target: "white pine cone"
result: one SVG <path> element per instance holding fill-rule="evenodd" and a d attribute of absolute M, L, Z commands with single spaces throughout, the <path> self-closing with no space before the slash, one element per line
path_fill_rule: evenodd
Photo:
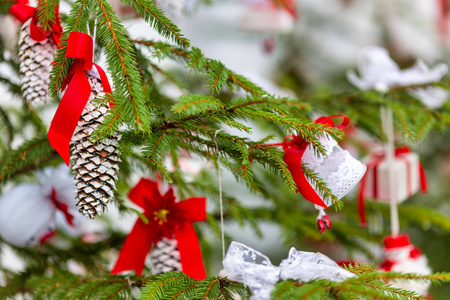
<path fill-rule="evenodd" d="M 174 238 L 172 239 L 164 238 L 154 245 L 150 253 L 151 266 L 153 274 L 158 274 L 173 271 L 182 271 L 182 267 L 180 259 L 180 253 L 178 249 L 178 241 Z"/>
<path fill-rule="evenodd" d="M 120 136 L 116 133 L 108 138 L 96 143 L 90 142 L 90 137 L 98 125 L 103 121 L 105 116 L 109 109 L 107 105 L 100 105 L 92 100 L 104 96 L 103 86 L 100 80 L 95 76 L 88 74 L 88 79 L 91 86 L 91 94 L 78 123 L 71 141 L 71 156 L 72 168 L 75 174 L 75 185 L 77 192 L 77 205 L 81 213 L 85 216 L 92 219 L 101 213 L 106 211 L 109 204 L 114 198 L 115 185 L 119 168 L 118 163 L 120 159 L 118 147 Z"/>
<path fill-rule="evenodd" d="M 32 102 L 37 103 L 46 102 L 47 98 L 48 87 L 50 80 L 50 72 L 52 68 L 52 62 L 57 48 L 54 39 L 49 32 L 43 41 L 36 41 L 31 38 L 30 33 L 30 26 L 31 20 L 29 20 L 21 28 L 19 40 L 19 54 L 21 85 L 23 96 L 29 104 Z"/>

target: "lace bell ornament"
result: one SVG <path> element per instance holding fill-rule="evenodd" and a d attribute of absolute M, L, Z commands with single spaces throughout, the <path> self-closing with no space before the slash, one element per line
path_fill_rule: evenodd
<path fill-rule="evenodd" d="M 380 266 L 380 269 L 387 272 L 392 272 L 409 273 L 421 275 L 427 275 L 431 274 L 431 270 L 428 264 L 427 259 L 415 245 L 411 244 L 407 233 L 395 236 L 387 236 L 384 240 L 384 260 Z M 420 295 L 427 295 L 430 282 L 424 281 L 402 280 L 400 281 L 393 281 L 392 284 L 394 287 L 416 292 Z"/>
<path fill-rule="evenodd" d="M 366 166 L 352 156 L 348 151 L 343 149 L 338 145 L 337 141 L 327 134 L 319 139 L 325 150 L 325 155 L 315 152 L 312 146 L 306 141 L 299 136 L 287 136 L 282 144 L 285 153 L 283 158 L 296 184 L 298 190 L 305 199 L 315 204 L 315 208 L 319 210 L 319 214 L 317 218 L 318 229 L 322 233 L 327 229 L 331 229 L 331 222 L 324 210 L 331 206 L 333 202 L 328 197 L 326 200 L 323 194 L 312 180 L 307 178 L 303 172 L 302 165 L 303 164 L 314 172 L 324 181 L 331 192 L 338 199 L 340 199 L 353 189 L 363 176 L 366 170 Z M 350 120 L 345 116 L 335 115 L 328 117 L 321 117 L 314 122 L 341 129 L 345 128 Z M 335 126 L 332 118 L 341 117 L 345 120 L 339 125 Z"/>

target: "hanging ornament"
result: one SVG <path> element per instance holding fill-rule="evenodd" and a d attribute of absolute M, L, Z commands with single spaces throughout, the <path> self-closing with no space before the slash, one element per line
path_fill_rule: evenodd
<path fill-rule="evenodd" d="M 185 5 L 185 0 L 154 0 L 154 3 L 162 10 L 163 10 L 166 16 L 167 17 L 173 21 L 178 22 L 176 21 L 180 20 L 183 12 L 183 9 Z"/>
<path fill-rule="evenodd" d="M 313 182 L 306 178 L 301 165 L 304 164 L 315 172 L 319 177 L 323 179 L 327 186 L 336 197 L 340 199 L 353 189 L 363 176 L 367 167 L 359 161 L 352 157 L 348 151 L 342 149 L 335 140 L 327 134 L 320 138 L 320 142 L 323 146 L 325 150 L 325 155 L 316 154 L 313 147 L 307 142 L 302 139 L 300 135 L 296 136 L 289 135 L 285 139 L 282 144 L 285 153 L 283 159 L 291 173 L 298 190 L 305 199 L 315 204 L 315 208 L 319 210 L 319 214 L 317 220 L 318 228 L 323 234 L 326 229 L 331 229 L 331 222 L 324 210 L 333 204 L 331 200 L 324 201 L 319 190 Z M 328 117 L 320 117 L 314 122 L 341 129 L 345 128 L 350 121 L 347 117 L 339 115 Z M 339 125 L 335 125 L 332 119 L 336 117 L 343 117 L 344 121 Z"/>
<path fill-rule="evenodd" d="M 278 268 L 273 265 L 268 257 L 261 253 L 243 244 L 233 241 L 231 244 L 223 261 L 224 268 L 230 280 L 243 283 L 249 287 L 252 294 L 250 299 L 257 300 L 267 300 L 271 299 L 270 295 L 276 283 L 281 280 L 295 280 L 303 282 L 319 279 L 325 279 L 333 281 L 340 282 L 355 276 L 354 274 L 338 266 L 338 264 L 326 256 L 320 253 L 298 251 L 294 248 L 290 249 L 288 258 L 283 260 Z"/>
<path fill-rule="evenodd" d="M 118 144 L 120 137 L 117 133 L 98 142 L 92 142 L 90 138 L 95 129 L 104 119 L 109 109 L 107 105 L 95 103 L 95 99 L 104 97 L 106 93 L 111 93 L 111 88 L 105 73 L 102 68 L 92 62 L 93 41 L 89 35 L 73 31 L 69 36 L 66 56 L 74 59 L 74 63 L 69 73 L 67 89 L 56 112 L 51 124 L 48 134 L 49 141 L 52 146 L 61 156 L 68 166 L 70 158 L 72 162 L 72 169 L 76 175 L 75 181 L 77 205 L 81 213 L 88 218 L 93 218 L 105 211 L 114 198 L 115 185 L 117 178 L 119 157 Z M 69 144 L 72 150 L 72 155 L 70 155 Z"/>
<path fill-rule="evenodd" d="M 431 274 L 431 270 L 428 265 L 427 259 L 416 246 L 412 245 L 407 234 L 402 234 L 395 236 L 389 236 L 384 239 L 384 260 L 380 266 L 380 269 L 389 272 L 410 273 L 414 274 L 427 275 Z M 391 284 L 395 287 L 417 292 L 420 295 L 426 295 L 431 282 L 408 280 L 402 280 L 400 281 L 395 281 Z"/>
<path fill-rule="evenodd" d="M 74 226 L 74 219 L 71 210 L 75 208 L 75 203 L 73 187 L 72 183 L 74 179 L 70 176 L 66 166 L 62 166 L 55 169 L 47 169 L 38 175 L 39 183 L 34 184 L 30 183 L 17 185 L 8 192 L 2 195 L 0 199 L 0 237 L 10 244 L 21 247 L 28 247 L 44 241 L 55 234 L 55 224 L 56 212 L 59 211 L 64 214 L 66 221 L 70 226 Z"/>
<path fill-rule="evenodd" d="M 38 24 L 38 20 L 36 8 L 28 6 L 28 0 L 19 0 L 18 3 L 11 7 L 10 11 L 23 25 L 20 32 L 19 41 L 19 54 L 21 86 L 24 98 L 30 103 L 46 102 L 47 98 L 48 87 L 50 80 L 50 72 L 52 68 L 52 62 L 62 34 L 62 28 L 59 22 L 59 17 L 58 8 L 56 8 L 55 15 L 55 19 L 49 32 L 43 31 Z"/>
<path fill-rule="evenodd" d="M 249 0 L 247 3 L 246 8 L 239 20 L 238 25 L 240 29 L 248 31 L 253 31 L 269 33 L 288 33 L 292 31 L 294 27 L 294 22 L 297 17 L 293 0 L 286 0 L 280 1 L 281 5 L 272 0 Z"/>
<path fill-rule="evenodd" d="M 390 57 L 388 51 L 382 47 L 370 46 L 361 50 L 358 56 L 358 66 L 360 77 L 359 78 L 353 70 L 348 71 L 347 76 L 349 81 L 355 86 L 362 90 L 369 90 L 373 89 L 382 93 L 388 92 L 391 88 L 396 87 L 428 84 L 434 82 L 441 80 L 444 75 L 448 72 L 448 65 L 441 63 L 430 69 L 422 60 L 418 60 L 413 67 L 401 70 L 398 66 Z M 432 86 L 421 88 L 412 88 L 408 89 L 408 93 L 417 98 L 427 107 L 431 109 L 438 109 L 447 101 L 449 96 L 448 92 L 441 88 Z"/>
<path fill-rule="evenodd" d="M 421 189 L 423 194 L 427 192 L 427 183 L 425 173 L 422 165 L 417 154 L 413 152 L 407 147 L 402 147 L 395 150 L 395 157 L 393 162 L 389 164 L 386 159 L 384 151 L 375 151 L 368 160 L 367 167 L 367 171 L 361 182 L 359 194 L 359 208 L 360 222 L 364 227 L 366 224 L 365 211 L 364 206 L 365 202 L 365 198 L 368 198 L 384 202 L 390 202 L 389 173 L 391 168 L 396 182 L 393 186 L 395 189 L 395 198 L 397 203 L 401 203 L 417 192 Z"/>
<path fill-rule="evenodd" d="M 178 268 L 177 258 L 179 260 L 182 271 L 195 279 L 204 279 L 206 275 L 203 264 L 199 243 L 192 223 L 206 220 L 206 198 L 191 198 L 176 203 L 172 187 L 162 196 L 159 191 L 157 183 L 148 179 L 142 178 L 138 184 L 131 190 L 128 196 L 131 201 L 144 209 L 144 216 L 150 221 L 146 225 L 142 219 L 138 219 L 132 230 L 126 239 L 116 263 L 111 272 L 115 274 L 124 271 L 133 270 L 140 275 L 144 268 L 145 259 L 153 244 L 157 246 L 152 250 L 151 257 L 156 259 L 151 263 L 158 268 L 152 271 L 161 272 Z"/>

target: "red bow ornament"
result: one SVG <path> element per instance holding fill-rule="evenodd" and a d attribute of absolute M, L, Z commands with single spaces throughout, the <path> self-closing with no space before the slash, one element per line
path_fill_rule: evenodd
<path fill-rule="evenodd" d="M 28 0 L 20 0 L 10 8 L 10 13 L 15 16 L 17 20 L 18 20 L 23 24 L 27 22 L 30 18 L 32 20 L 30 24 L 30 35 L 33 40 L 38 41 L 43 41 L 47 36 L 47 32 L 42 30 L 42 29 L 38 24 L 38 17 L 36 12 L 36 8 L 32 7 L 28 5 Z M 56 45 L 58 45 L 60 41 L 62 33 L 62 28 L 59 19 L 59 11 L 58 6 L 55 11 L 55 19 L 50 31 L 55 41 Z"/>
<path fill-rule="evenodd" d="M 366 226 L 365 207 L 365 198 L 369 198 L 386 202 L 390 202 L 389 177 L 389 171 L 391 168 L 394 173 L 395 183 L 395 199 L 397 203 L 400 203 L 419 191 L 419 185 L 422 193 L 427 193 L 427 182 L 425 172 L 417 154 L 413 152 L 407 147 L 400 147 L 395 150 L 395 158 L 393 164 L 387 163 L 384 151 L 379 151 L 372 154 L 367 163 L 368 171 L 361 181 L 358 200 L 359 206 L 359 210 L 360 222 L 362 226 Z"/>
<path fill-rule="evenodd" d="M 325 228 L 331 229 L 331 222 L 323 210 L 333 203 L 330 201 L 324 202 L 320 194 L 312 182 L 307 179 L 302 169 L 302 162 L 310 168 L 321 178 L 326 182 L 328 187 L 335 196 L 339 199 L 346 195 L 359 181 L 365 173 L 366 167 L 360 162 L 351 156 L 347 151 L 342 149 L 335 140 L 327 135 L 320 138 L 320 142 L 324 147 L 326 151 L 326 155 L 315 154 L 314 150 L 310 144 L 299 136 L 288 135 L 285 139 L 282 144 L 285 153 L 283 158 L 296 184 L 298 190 L 305 199 L 313 203 L 319 211 L 319 215 L 317 219 L 319 230 L 323 233 Z M 348 125 L 349 121 L 348 117 L 338 115 L 327 117 L 320 117 L 315 122 L 319 124 L 342 129 Z M 343 117 L 343 122 L 337 126 L 332 119 L 336 117 Z"/>
<path fill-rule="evenodd" d="M 206 220 L 206 198 L 190 198 L 180 202 L 175 202 L 175 198 L 171 187 L 164 195 L 160 194 L 157 183 L 148 179 L 142 178 L 138 184 L 131 190 L 128 196 L 131 201 L 143 208 L 145 217 L 150 221 L 147 225 L 140 219 L 137 220 L 132 230 L 126 239 L 120 253 L 117 261 L 111 273 L 116 274 L 123 271 L 130 270 L 134 270 L 137 274 L 141 275 L 144 268 L 145 259 L 153 244 L 156 244 L 164 238 L 171 238 L 175 236 L 179 249 L 182 271 L 195 279 L 205 279 L 206 275 L 201 254 L 199 243 L 192 223 Z"/>
<path fill-rule="evenodd" d="M 51 145 L 60 155 L 68 166 L 70 159 L 70 142 L 84 108 L 89 99 L 91 91 L 91 86 L 85 73 L 89 71 L 95 72 L 93 68 L 94 65 L 100 77 L 103 87 L 105 93 L 111 93 L 111 88 L 105 72 L 102 68 L 93 62 L 93 41 L 91 37 L 85 33 L 75 32 L 71 32 L 68 39 L 66 57 L 73 58 L 74 62 L 64 83 L 62 89 L 67 88 L 55 114 L 48 132 L 48 138 Z"/>

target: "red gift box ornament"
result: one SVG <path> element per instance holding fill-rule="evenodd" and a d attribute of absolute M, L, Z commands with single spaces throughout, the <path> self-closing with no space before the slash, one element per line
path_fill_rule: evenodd
<path fill-rule="evenodd" d="M 395 184 L 395 199 L 397 203 L 401 203 L 421 189 L 422 193 L 427 193 L 427 182 L 425 172 L 417 154 L 413 152 L 407 147 L 400 147 L 395 150 L 395 158 L 392 164 L 387 163 L 384 151 L 378 151 L 373 153 L 368 160 L 367 166 L 368 170 L 362 180 L 358 198 L 360 222 L 362 226 L 366 226 L 365 209 L 365 198 L 369 198 L 385 202 L 390 202 L 389 177 L 389 168 L 394 172 Z"/>
<path fill-rule="evenodd" d="M 308 180 L 303 172 L 301 164 L 304 163 L 315 172 L 326 182 L 328 187 L 335 196 L 339 199 L 345 196 L 359 181 L 363 176 L 367 167 L 359 161 L 352 157 L 348 151 L 342 149 L 334 139 L 327 135 L 320 138 L 320 142 L 324 147 L 327 154 L 323 155 L 315 153 L 313 147 L 299 136 L 293 136 L 291 135 L 286 137 L 282 145 L 285 153 L 283 158 L 294 180 L 299 191 L 305 199 L 315 204 L 315 208 L 319 210 L 319 215 L 317 219 L 319 229 L 322 233 L 327 229 L 331 229 L 331 224 L 330 220 L 323 209 L 332 204 L 331 200 L 324 202 L 318 190 L 314 188 L 314 184 Z M 349 121 L 347 117 L 339 115 L 318 118 L 315 122 L 340 129 L 344 128 L 348 125 Z M 332 118 L 341 117 L 345 120 L 340 124 L 336 126 Z"/>
<path fill-rule="evenodd" d="M 128 196 L 131 201 L 144 209 L 144 214 L 150 223 L 146 224 L 140 219 L 137 220 L 132 230 L 126 239 L 120 253 L 117 261 L 111 272 L 113 275 L 123 271 L 134 270 L 137 274 L 141 275 L 144 268 L 145 259 L 151 248 L 152 244 L 156 244 L 163 239 L 171 239 L 175 237 L 179 251 L 182 271 L 195 279 L 202 279 L 206 278 L 206 274 L 197 237 L 192 223 L 206 220 L 206 198 L 190 198 L 176 203 L 172 187 L 163 195 L 159 192 L 157 183 L 148 179 L 142 178 L 138 184 L 131 190 Z"/>

